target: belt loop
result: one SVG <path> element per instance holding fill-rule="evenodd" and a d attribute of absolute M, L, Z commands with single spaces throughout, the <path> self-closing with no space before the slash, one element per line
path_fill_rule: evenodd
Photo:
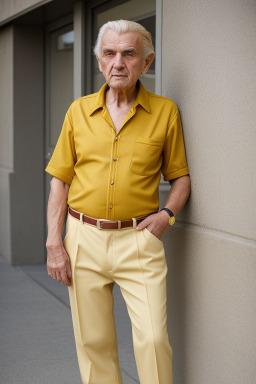
<path fill-rule="evenodd" d="M 80 220 L 83 224 L 83 213 L 80 213 Z"/>
<path fill-rule="evenodd" d="M 121 222 L 122 221 L 118 220 L 118 229 L 121 229 Z"/>
<path fill-rule="evenodd" d="M 133 224 L 133 228 L 136 228 L 137 224 L 137 222 L 136 218 L 132 218 Z"/>

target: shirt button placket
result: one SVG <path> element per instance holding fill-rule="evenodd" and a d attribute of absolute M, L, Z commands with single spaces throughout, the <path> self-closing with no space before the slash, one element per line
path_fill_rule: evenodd
<path fill-rule="evenodd" d="M 111 171 L 111 178 L 110 185 L 113 186 L 115 182 L 114 180 L 114 176 L 116 173 L 116 164 L 118 160 L 117 153 L 118 136 L 116 136 L 114 137 L 113 146 L 113 163 Z M 111 202 L 109 205 L 109 210 L 111 210 L 113 209 L 113 205 L 112 201 L 114 200 L 114 188 L 111 188 L 109 195 L 110 199 L 109 201 Z M 110 216 L 112 216 L 111 213 Z"/>

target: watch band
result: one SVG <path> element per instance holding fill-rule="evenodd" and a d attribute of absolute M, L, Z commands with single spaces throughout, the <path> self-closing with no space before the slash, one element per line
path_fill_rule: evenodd
<path fill-rule="evenodd" d="M 172 211 L 167 208 L 164 208 L 160 209 L 160 211 L 164 210 L 168 213 L 170 217 L 174 217 L 174 215 Z"/>

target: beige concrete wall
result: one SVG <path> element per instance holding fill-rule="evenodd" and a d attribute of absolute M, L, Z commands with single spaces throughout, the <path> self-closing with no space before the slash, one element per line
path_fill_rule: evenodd
<path fill-rule="evenodd" d="M 11 252 L 10 219 L 10 187 L 9 178 L 13 168 L 13 102 L 12 98 L 13 88 L 13 68 L 12 64 L 13 60 L 13 27 L 9 27 L 2 30 L 0 36 L 0 181 L 0 206 L 1 210 L 0 219 L 0 241 L 1 247 L 0 251 L 10 262 Z"/>
<path fill-rule="evenodd" d="M 5 23 L 16 17 L 25 13 L 44 4 L 49 2 L 53 0 L 0 0 L 0 25 Z"/>
<path fill-rule="evenodd" d="M 169 273 L 168 289 L 169 295 L 169 326 L 174 352 L 174 375 L 176 384 L 250 384 L 255 382 L 256 375 L 255 360 L 256 327 L 255 285 L 256 263 L 256 175 L 254 170 L 256 161 L 255 103 L 256 97 L 256 31 L 255 27 L 256 5 L 254 1 L 192 1 L 163 0 L 162 93 L 176 102 L 181 112 L 187 155 L 192 181 L 192 194 L 189 202 L 179 217 L 180 223 L 165 235 Z M 163 192 L 160 197 L 163 203 L 166 196 Z"/>
<path fill-rule="evenodd" d="M 164 238 L 166 247 L 168 251 L 167 257 L 168 267 L 168 326 L 170 341 L 174 351 L 174 384 L 251 384 L 255 382 L 256 372 L 255 362 L 256 358 L 256 332 L 255 325 L 256 303 L 255 297 L 256 287 L 256 281 L 255 277 L 256 265 L 255 248 L 237 241 L 233 241 L 207 233 L 177 227 L 166 234 Z"/>

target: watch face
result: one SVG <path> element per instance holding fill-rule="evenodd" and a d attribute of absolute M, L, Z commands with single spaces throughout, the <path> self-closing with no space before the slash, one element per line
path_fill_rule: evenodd
<path fill-rule="evenodd" d="M 174 217 L 170 217 L 169 221 L 169 225 L 173 225 L 175 222 L 175 217 L 173 216 Z"/>

